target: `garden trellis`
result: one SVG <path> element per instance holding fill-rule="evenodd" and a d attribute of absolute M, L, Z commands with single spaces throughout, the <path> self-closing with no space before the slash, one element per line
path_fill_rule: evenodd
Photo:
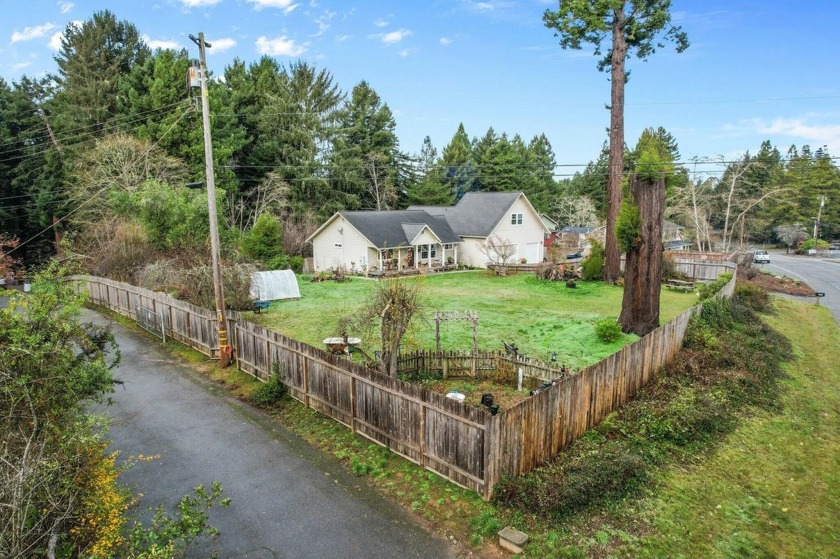
<path fill-rule="evenodd" d="M 434 318 L 436 330 L 436 348 L 438 353 L 441 352 L 440 329 L 442 322 L 453 321 L 463 321 L 472 323 L 473 339 L 473 354 L 477 354 L 477 330 L 479 319 L 479 315 L 478 311 L 435 311 Z"/>

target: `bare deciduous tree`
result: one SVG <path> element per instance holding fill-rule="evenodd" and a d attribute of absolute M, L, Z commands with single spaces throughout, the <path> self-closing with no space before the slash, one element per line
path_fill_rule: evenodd
<path fill-rule="evenodd" d="M 259 184 L 241 196 L 234 198 L 232 193 L 228 203 L 228 216 L 227 220 L 229 226 L 244 231 L 252 227 L 259 215 L 266 213 L 283 218 L 288 213 L 290 186 L 279 173 L 271 170 Z"/>
<path fill-rule="evenodd" d="M 511 264 L 516 255 L 517 251 L 516 245 L 509 240 L 498 236 L 499 235 L 492 235 L 479 250 L 487 257 L 489 262 L 494 266 L 498 275 L 506 275 L 507 271 L 507 266 Z"/>
<path fill-rule="evenodd" d="M 555 204 L 555 214 L 561 227 L 572 226 L 578 227 L 596 225 L 598 222 L 596 206 L 589 196 L 578 196 L 568 195 L 560 198 Z"/>
<path fill-rule="evenodd" d="M 379 153 L 369 153 L 365 162 L 369 179 L 368 184 L 368 190 L 375 202 L 377 211 L 388 210 L 395 206 L 397 198 L 397 193 L 396 188 L 392 180 L 384 170 L 386 165 L 385 156 Z"/>
<path fill-rule="evenodd" d="M 420 312 L 419 296 L 422 285 L 416 280 L 392 279 L 378 281 L 361 314 L 359 320 L 361 326 L 371 329 L 378 323 L 381 350 L 380 369 L 384 374 L 395 377 L 397 373 L 397 366 L 400 344 L 412 321 Z"/>

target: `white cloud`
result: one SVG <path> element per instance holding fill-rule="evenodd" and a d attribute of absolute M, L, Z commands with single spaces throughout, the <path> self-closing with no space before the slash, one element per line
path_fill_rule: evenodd
<path fill-rule="evenodd" d="M 407 57 L 414 52 L 415 52 L 416 49 L 411 48 L 407 48 L 399 51 L 399 55 L 402 57 Z"/>
<path fill-rule="evenodd" d="M 401 42 L 404 38 L 411 35 L 412 31 L 405 29 L 401 29 L 394 31 L 383 34 L 381 37 L 382 42 L 387 45 L 394 44 Z"/>
<path fill-rule="evenodd" d="M 297 8 L 301 4 L 295 4 L 293 0 L 247 0 L 249 3 L 254 4 L 254 9 L 258 11 L 267 8 L 273 8 L 280 9 L 287 14 Z"/>
<path fill-rule="evenodd" d="M 203 7 L 213 6 L 221 2 L 223 0 L 181 0 L 182 3 L 186 8 Z"/>
<path fill-rule="evenodd" d="M 74 3 L 70 2 L 65 2 L 60 5 L 60 13 L 65 14 L 72 10 L 75 5 Z"/>
<path fill-rule="evenodd" d="M 447 37 L 440 37 L 439 41 L 441 45 L 446 46 L 451 45 L 453 41 L 451 38 Z"/>
<path fill-rule="evenodd" d="M 45 36 L 48 32 L 56 28 L 56 25 L 52 23 L 47 23 L 42 25 L 31 27 L 27 27 L 21 32 L 17 31 L 13 32 L 11 39 L 11 43 L 15 43 L 23 41 L 28 41 Z"/>
<path fill-rule="evenodd" d="M 212 39 L 210 42 L 212 46 L 208 51 L 208 54 L 220 53 L 225 51 L 231 48 L 236 46 L 237 42 L 231 38 L 221 38 L 217 39 Z"/>
<path fill-rule="evenodd" d="M 330 20 L 337 15 L 336 12 L 334 12 L 327 10 L 319 17 L 314 19 L 314 23 L 318 26 L 318 32 L 312 35 L 314 37 L 318 37 L 323 35 L 329 29 L 331 25 Z"/>
<path fill-rule="evenodd" d="M 12 66 L 12 70 L 15 71 L 21 70 L 31 65 L 32 64 L 31 60 L 26 62 L 20 62 L 13 65 Z"/>
<path fill-rule="evenodd" d="M 61 49 L 61 40 L 64 33 L 60 31 L 55 33 L 51 37 L 49 43 L 48 41 L 48 46 L 51 50 L 58 51 Z"/>
<path fill-rule="evenodd" d="M 148 45 L 150 49 L 155 50 L 159 48 L 162 49 L 169 49 L 176 50 L 181 48 L 181 46 L 177 41 L 171 40 L 158 40 L 152 39 L 149 35 L 145 34 L 142 37 L 143 41 Z"/>
<path fill-rule="evenodd" d="M 257 51 L 261 54 L 267 54 L 273 56 L 285 56 L 296 57 L 301 55 L 307 51 L 307 46 L 304 44 L 298 44 L 292 39 L 283 36 L 272 39 L 262 36 L 256 40 Z"/>
<path fill-rule="evenodd" d="M 808 144 L 813 147 L 827 145 L 834 151 L 840 150 L 840 114 L 833 112 L 824 114 L 812 113 L 804 114 L 796 117 L 756 118 L 740 120 L 736 123 L 727 123 L 720 128 L 726 135 L 734 137 L 743 137 L 753 135 L 767 139 L 768 137 L 776 143 L 785 142 L 791 140 L 796 143 Z M 779 140 L 772 137 L 781 137 L 786 139 Z"/>
<path fill-rule="evenodd" d="M 835 146 L 840 144 L 840 124 L 827 123 L 816 115 L 809 115 L 804 117 L 794 118 L 788 118 L 778 117 L 769 122 L 759 119 L 752 120 L 758 132 L 762 134 L 770 134 L 787 136 L 801 139 L 813 144 L 830 144 Z M 818 119 L 824 122 L 813 122 Z"/>
<path fill-rule="evenodd" d="M 388 26 L 390 22 L 385 18 L 380 18 L 374 21 L 374 25 L 381 28 L 386 27 Z"/>
<path fill-rule="evenodd" d="M 344 35 L 339 35 L 335 37 L 335 41 L 338 43 L 342 43 L 348 40 L 353 36 L 348 34 L 342 34 Z"/>

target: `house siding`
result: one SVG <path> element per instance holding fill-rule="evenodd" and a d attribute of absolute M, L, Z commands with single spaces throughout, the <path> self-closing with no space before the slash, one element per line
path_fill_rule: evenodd
<path fill-rule="evenodd" d="M 491 236 L 497 236 L 516 245 L 517 251 L 514 261 L 518 261 L 522 257 L 528 255 L 526 244 L 538 242 L 539 246 L 533 250 L 529 263 L 537 263 L 542 262 L 544 255 L 543 241 L 545 233 L 543 222 L 539 215 L 532 209 L 523 196 L 520 196 L 497 225 Z M 523 215 L 522 224 L 518 225 L 511 224 L 511 217 L 514 213 Z"/>
<path fill-rule="evenodd" d="M 375 249 L 370 249 L 368 240 L 339 215 L 329 224 L 312 240 L 313 246 L 313 264 L 316 272 L 332 269 L 341 268 L 349 270 L 355 265 L 356 270 L 363 269 L 367 266 L 376 265 L 378 257 Z"/>
<path fill-rule="evenodd" d="M 463 237 L 464 243 L 458 247 L 458 263 L 464 265 L 474 267 L 485 267 L 488 261 L 487 257 L 481 250 L 486 240 L 485 238 L 471 237 Z"/>

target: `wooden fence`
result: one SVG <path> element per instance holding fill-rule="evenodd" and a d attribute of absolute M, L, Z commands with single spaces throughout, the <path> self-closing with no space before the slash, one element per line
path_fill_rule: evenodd
<path fill-rule="evenodd" d="M 508 365 L 511 371 L 516 372 L 519 368 L 523 368 L 523 376 L 550 381 L 569 375 L 560 369 L 560 365 L 555 366 L 526 356 L 515 357 L 499 351 L 481 351 L 474 355 L 470 352 L 454 351 L 443 351 L 439 353 L 434 351 L 419 350 L 400 354 L 398 361 L 397 369 L 399 374 L 416 374 L 422 372 L 429 372 L 442 373 L 444 377 L 451 376 L 475 376 L 487 371 L 497 371 Z"/>
<path fill-rule="evenodd" d="M 486 433 L 492 416 L 484 410 L 468 406 L 421 387 L 403 382 L 244 320 L 238 312 L 227 313 L 229 331 L 239 368 L 264 381 L 269 378 L 275 365 L 292 396 L 306 405 L 347 426 L 353 431 L 462 486 L 488 497 L 486 461 L 491 449 L 485 445 Z M 75 280 L 90 293 L 90 301 L 133 319 L 137 305 L 148 308 L 162 316 L 166 334 L 210 356 L 219 355 L 214 312 L 132 285 L 96 277 L 78 276 Z"/>
<path fill-rule="evenodd" d="M 672 360 L 681 347 L 690 318 L 701 310 L 701 305 L 696 305 L 632 344 L 494 417 L 487 435 L 497 439 L 489 445 L 494 451 L 489 460 L 490 471 L 488 483 L 491 487 L 505 475 L 521 475 L 542 464 L 560 452 L 564 447 L 601 421 L 607 415 L 636 394 L 651 378 L 658 369 Z M 716 297 L 732 297 L 735 285 L 735 266 L 730 263 L 725 267 L 734 275 Z"/>
<path fill-rule="evenodd" d="M 630 398 L 679 351 L 689 319 L 701 309 L 699 305 L 688 310 L 655 331 L 596 364 L 574 374 L 521 403 L 494 416 L 481 409 L 470 407 L 424 388 L 401 381 L 244 320 L 238 312 L 227 312 L 228 326 L 239 368 L 263 380 L 270 378 L 275 365 L 293 397 L 373 441 L 437 474 L 490 499 L 495 484 L 506 474 L 521 475 L 542 464 Z M 219 354 L 214 312 L 139 287 L 98 277 L 76 276 L 79 285 L 90 293 L 90 301 L 133 319 L 138 305 L 159 314 L 166 334 L 212 357 Z M 453 370 L 492 368 L 504 361 L 525 369 L 525 375 L 549 380 L 560 377 L 555 369 L 540 362 L 489 353 L 472 364 L 473 355 L 461 359 L 453 354 Z M 428 370 L 430 355 L 419 352 L 402 356 L 402 371 Z M 735 275 L 717 296 L 728 297 L 734 292 Z M 734 264 L 722 263 L 726 270 L 734 272 Z"/>

